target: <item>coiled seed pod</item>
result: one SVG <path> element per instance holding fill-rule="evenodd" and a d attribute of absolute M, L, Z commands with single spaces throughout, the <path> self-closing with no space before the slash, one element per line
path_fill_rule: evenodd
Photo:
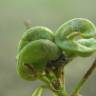
<path fill-rule="evenodd" d="M 94 24 L 90 21 L 86 19 L 80 18 L 75 18 L 77 19 L 73 19 L 67 22 L 60 26 L 60 27 L 57 31 L 55 35 L 55 41 L 56 43 L 64 52 L 65 53 L 70 56 L 81 56 L 85 57 L 83 56 L 88 56 L 92 54 L 96 49 L 96 28 Z"/>
<path fill-rule="evenodd" d="M 33 27 L 27 30 L 22 37 L 19 43 L 18 50 L 18 52 L 26 45 L 30 42 L 35 41 L 33 40 L 46 39 L 52 41 L 54 40 L 54 36 L 53 32 L 49 29 L 45 27 L 41 26 L 36 26 L 38 27 Z"/>
<path fill-rule="evenodd" d="M 45 70 L 45 67 L 48 61 L 49 62 L 50 60 L 54 60 L 58 58 L 60 54 L 60 51 L 56 45 L 53 41 L 54 37 L 52 31 L 51 31 L 48 29 L 44 27 L 34 27 L 36 28 L 32 28 L 27 31 L 21 39 L 20 43 L 19 44 L 18 52 L 17 57 L 17 63 L 18 61 L 17 68 L 18 72 L 21 77 L 27 80 L 34 80 L 40 77 Z"/>

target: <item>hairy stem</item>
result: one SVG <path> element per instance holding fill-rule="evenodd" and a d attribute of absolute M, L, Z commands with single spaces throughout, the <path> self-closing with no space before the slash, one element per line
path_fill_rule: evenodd
<path fill-rule="evenodd" d="M 88 79 L 89 77 L 96 68 L 96 58 L 92 65 L 83 77 L 77 85 L 74 90 L 71 96 L 76 96 L 79 92 L 81 88 Z"/>

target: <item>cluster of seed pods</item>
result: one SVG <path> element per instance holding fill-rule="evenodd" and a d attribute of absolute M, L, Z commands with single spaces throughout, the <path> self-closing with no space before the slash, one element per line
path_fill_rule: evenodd
<path fill-rule="evenodd" d="M 56 32 L 54 32 L 48 28 L 43 26 L 39 26 L 30 28 L 24 32 L 23 36 L 22 36 L 18 46 L 17 55 L 16 60 L 17 58 L 17 71 L 18 73 L 23 79 L 33 81 L 38 79 L 43 81 L 49 84 L 49 85 L 48 85 L 53 92 L 57 92 L 58 95 L 59 96 L 68 96 L 66 93 L 65 89 L 62 84 L 60 86 L 60 82 L 63 83 L 64 83 L 63 76 L 64 78 L 63 70 L 65 65 L 71 61 L 74 58 L 78 56 L 84 57 L 88 57 L 89 56 L 96 51 L 96 28 L 94 24 L 90 21 L 86 19 L 80 18 L 75 18 L 77 19 L 73 19 L 66 22 L 59 27 Z M 77 90 L 81 87 L 85 80 L 82 79 L 76 89 L 73 93 L 72 96 L 81 96 L 78 92 Z M 39 87 L 34 91 L 32 96 L 37 96 L 38 93 L 40 96 L 42 95 L 43 87 Z M 92 69 L 95 65 L 96 67 L 95 62 L 92 67 L 89 69 Z M 87 72 L 90 74 L 92 71 L 93 70 Z M 50 86 L 50 84 L 52 84 L 51 88 Z M 85 74 L 85 76 L 89 77 Z M 58 91 L 59 89 L 60 91 L 60 92 Z M 57 95 L 53 95 L 56 96 L 58 96 Z M 63 87 L 63 91 L 62 89 Z"/>
<path fill-rule="evenodd" d="M 23 79 L 30 80 L 34 80 L 39 79 L 39 76 L 43 76 L 42 75 L 45 71 L 45 70 L 48 65 L 48 63 L 50 67 L 52 64 L 52 62 L 57 64 L 56 62 L 60 61 L 60 59 L 57 59 L 63 56 L 63 57 L 64 63 L 68 63 L 69 62 L 64 62 L 69 58 L 73 58 L 77 56 L 85 57 L 90 56 L 95 50 L 96 52 L 96 29 L 94 24 L 90 21 L 86 19 L 80 18 L 75 18 L 77 19 L 73 19 L 66 22 L 58 28 L 56 32 L 54 32 L 47 28 L 42 26 L 33 27 L 28 29 L 24 34 L 21 39 L 18 46 L 17 59 L 17 69 L 18 73 Z M 66 56 L 67 58 L 67 59 L 64 59 Z M 59 64 L 58 65 L 59 67 Z"/>

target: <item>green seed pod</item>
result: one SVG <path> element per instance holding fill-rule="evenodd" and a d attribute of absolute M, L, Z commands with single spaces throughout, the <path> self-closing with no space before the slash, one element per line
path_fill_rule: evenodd
<path fill-rule="evenodd" d="M 19 75 L 23 78 L 27 80 L 35 80 L 39 78 L 39 76 L 41 76 L 45 70 L 46 65 L 50 60 L 54 60 L 58 58 L 60 55 L 60 51 L 54 42 L 52 42 L 54 38 L 52 37 L 54 37 L 52 31 L 51 31 L 44 27 L 37 27 L 33 28 L 28 30 L 30 31 L 27 31 L 27 33 L 23 35 L 19 44 L 18 52 L 17 57 L 17 70 Z"/>
<path fill-rule="evenodd" d="M 30 42 L 36 40 L 43 39 L 47 39 L 53 41 L 54 37 L 54 36 L 53 32 L 49 29 L 45 27 L 41 26 L 36 26 L 38 27 L 33 27 L 27 30 L 22 37 L 19 43 L 18 50 L 18 52 L 26 45 Z"/>
<path fill-rule="evenodd" d="M 96 49 L 96 28 L 94 24 L 90 21 L 86 19 L 80 18 L 75 18 L 77 19 L 73 19 L 65 23 L 61 26 L 60 27 L 57 31 L 55 35 L 55 41 L 56 43 L 64 52 L 65 53 L 70 56 L 82 56 L 82 57 L 91 55 Z"/>
<path fill-rule="evenodd" d="M 34 80 L 35 75 L 36 76 L 38 77 L 38 73 L 39 75 L 42 74 L 44 72 L 44 68 L 46 67 L 47 62 L 49 62 L 51 60 L 57 59 L 59 54 L 59 51 L 56 45 L 52 42 L 48 40 L 36 40 L 32 42 L 31 42 L 24 47 L 20 52 L 17 57 L 18 62 L 18 66 L 17 67 L 18 71 L 22 78 L 23 77 L 24 79 L 33 80 Z"/>

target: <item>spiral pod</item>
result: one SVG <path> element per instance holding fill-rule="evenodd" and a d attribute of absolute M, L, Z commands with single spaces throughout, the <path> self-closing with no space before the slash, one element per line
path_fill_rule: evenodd
<path fill-rule="evenodd" d="M 94 24 L 90 21 L 86 19 L 80 18 L 75 18 L 77 19 L 73 19 L 67 22 L 60 26 L 60 28 L 56 31 L 55 38 L 56 45 L 58 45 L 63 51 L 65 53 L 69 56 L 82 56 L 82 57 L 91 55 L 95 50 L 96 52 L 96 28 Z"/>
<path fill-rule="evenodd" d="M 19 43 L 18 47 L 18 51 L 19 53 L 21 49 L 30 42 L 35 41 L 33 40 L 46 39 L 52 41 L 54 41 L 54 36 L 53 32 L 49 29 L 45 27 L 41 26 L 36 26 L 38 27 L 33 27 L 27 30 L 23 35 Z"/>
<path fill-rule="evenodd" d="M 42 26 L 38 27 L 35 27 L 28 30 L 25 33 L 22 37 L 19 44 L 17 58 L 17 70 L 19 75 L 23 78 L 27 80 L 35 80 L 39 78 L 43 73 L 45 69 L 47 63 L 51 60 L 55 60 L 60 54 L 60 52 L 58 48 L 54 42 L 53 43 L 54 39 L 54 36 L 52 31 L 45 27 L 41 27 Z"/>

